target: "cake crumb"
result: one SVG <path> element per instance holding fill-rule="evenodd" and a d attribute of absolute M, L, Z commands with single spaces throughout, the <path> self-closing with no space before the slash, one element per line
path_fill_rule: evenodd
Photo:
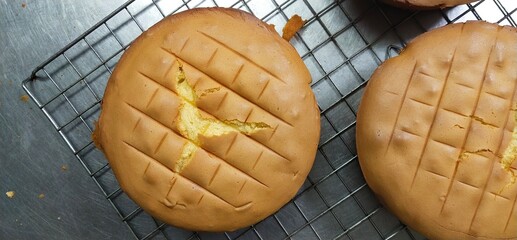
<path fill-rule="evenodd" d="M 27 4 L 26 3 L 22 3 L 21 6 L 22 8 L 26 8 Z"/>
<path fill-rule="evenodd" d="M 63 172 L 68 170 L 68 165 L 67 164 L 63 164 L 61 167 L 61 169 Z"/>
<path fill-rule="evenodd" d="M 38 197 L 39 199 L 43 199 L 45 196 L 46 195 L 42 193 L 38 195 Z"/>
<path fill-rule="evenodd" d="M 273 24 L 267 24 L 267 27 L 270 31 L 275 32 L 276 31 L 275 27 L 277 27 Z"/>
<path fill-rule="evenodd" d="M 27 95 L 22 95 L 21 97 L 20 95 L 20 100 L 25 103 L 27 103 L 29 100 L 29 96 Z"/>
<path fill-rule="evenodd" d="M 282 30 L 282 38 L 283 38 L 288 41 L 302 28 L 306 21 L 301 18 L 300 16 L 295 14 L 288 20 L 286 24 Z"/>
<path fill-rule="evenodd" d="M 15 194 L 15 191 L 9 191 L 7 192 L 6 193 L 7 197 L 11 199 L 14 198 Z"/>
<path fill-rule="evenodd" d="M 211 88 L 203 90 L 203 91 L 199 96 L 199 97 L 203 97 L 209 94 L 214 93 L 221 90 L 221 87 L 214 87 L 216 88 Z"/>

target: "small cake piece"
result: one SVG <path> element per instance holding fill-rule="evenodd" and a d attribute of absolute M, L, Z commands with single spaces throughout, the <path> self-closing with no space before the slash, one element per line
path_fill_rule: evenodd
<path fill-rule="evenodd" d="M 228 231 L 251 225 L 269 216 L 289 201 L 300 188 L 313 164 L 319 139 L 320 127 L 319 112 L 314 95 L 310 88 L 311 76 L 296 50 L 271 27 L 250 14 L 239 10 L 220 8 L 201 8 L 186 11 L 167 17 L 139 36 L 122 57 L 108 82 L 102 105 L 102 111 L 93 136 L 95 143 L 105 154 L 123 190 L 146 211 L 169 224 L 192 230 L 207 231 Z"/>
<path fill-rule="evenodd" d="M 388 4 L 398 7 L 412 9 L 434 9 L 451 7 L 459 5 L 479 1 L 477 0 L 380 0 Z"/>
<path fill-rule="evenodd" d="M 12 197 L 13 199 L 15 195 L 15 191 L 9 191 L 5 193 L 7 194 L 6 195 L 7 197 L 12 199 Z"/>
<path fill-rule="evenodd" d="M 517 153 L 517 32 L 516 28 L 477 21 L 449 25 L 421 35 L 411 42 L 400 55 L 387 61 L 378 68 L 370 79 L 360 105 L 357 121 L 357 147 L 360 165 L 369 186 L 384 205 L 404 223 L 431 239 L 517 239 L 517 163 L 516 159 Z"/>
<path fill-rule="evenodd" d="M 286 24 L 282 30 L 282 36 L 285 40 L 290 41 L 293 36 L 301 29 L 306 22 L 306 21 L 301 18 L 300 16 L 295 14 L 288 20 Z"/>

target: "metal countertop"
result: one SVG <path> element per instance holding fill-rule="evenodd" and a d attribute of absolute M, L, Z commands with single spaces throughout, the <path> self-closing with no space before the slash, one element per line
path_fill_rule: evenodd
<path fill-rule="evenodd" d="M 98 214 L 105 212 L 113 212 L 112 208 L 102 196 L 97 187 L 53 129 L 49 126 L 49 122 L 35 105 L 33 101 L 24 101 L 20 98 L 26 94 L 21 87 L 22 81 L 29 76 L 32 70 L 39 64 L 119 6 L 124 0 L 95 0 L 83 1 L 61 0 L 16 1 L 12 0 L 0 0 L 0 87 L 0 239 L 132 239 L 127 228 L 116 214 Z M 15 191 L 15 196 L 11 199 L 6 197 L 6 191 Z M 44 194 L 43 199 L 38 196 Z"/>

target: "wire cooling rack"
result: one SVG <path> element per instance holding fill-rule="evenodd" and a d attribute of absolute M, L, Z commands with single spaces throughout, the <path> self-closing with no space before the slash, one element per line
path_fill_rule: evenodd
<path fill-rule="evenodd" d="M 451 23 L 478 19 L 516 27 L 517 0 L 485 0 L 444 10 L 413 12 L 396 9 L 371 0 L 186 0 L 179 1 L 165 0 L 132 0 L 127 2 L 35 69 L 30 78 L 23 82 L 24 89 L 44 113 L 97 185 L 120 217 L 137 239 L 342 239 L 425 239 L 420 235 L 406 227 L 396 218 L 380 206 L 363 179 L 359 166 L 355 146 L 355 123 L 357 108 L 367 81 L 377 66 L 387 58 L 396 54 L 409 40 L 428 30 Z M 297 14 L 307 20 L 304 27 L 291 42 L 301 56 L 311 73 L 313 80 L 311 84 L 321 111 L 321 137 L 314 166 L 303 186 L 294 199 L 276 213 L 253 226 L 233 232 L 221 233 L 196 233 L 169 226 L 153 218 L 138 207 L 120 188 L 104 156 L 92 143 L 90 136 L 100 112 L 100 105 L 106 83 L 119 58 L 136 37 L 155 23 L 170 14 L 192 8 L 210 6 L 232 7 L 248 11 L 265 21 L 274 24 L 279 32 L 290 16 Z"/>

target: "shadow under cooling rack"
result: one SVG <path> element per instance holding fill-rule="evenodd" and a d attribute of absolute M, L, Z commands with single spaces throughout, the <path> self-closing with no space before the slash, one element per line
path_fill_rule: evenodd
<path fill-rule="evenodd" d="M 355 146 L 355 123 L 357 109 L 366 83 L 373 71 L 386 59 L 396 54 L 405 44 L 416 36 L 431 29 L 451 23 L 469 20 L 483 20 L 516 26 L 514 18 L 517 7 L 516 0 L 485 0 L 444 10 L 420 12 L 410 12 L 383 5 L 373 0 L 205 0 L 199 1 L 133 0 L 127 2 L 35 69 L 30 78 L 23 82 L 23 88 L 42 111 L 114 208 L 117 213 L 137 239 L 286 239 L 424 239 L 421 235 L 407 228 L 379 204 L 365 183 L 359 167 Z M 134 39 L 144 31 L 167 15 L 192 8 L 213 6 L 232 7 L 249 12 L 274 26 L 279 33 L 290 16 L 297 14 L 307 21 L 304 27 L 291 41 L 307 66 L 313 78 L 311 86 L 316 96 L 321 113 L 321 136 L 314 166 L 304 184 L 294 199 L 274 214 L 253 226 L 233 232 L 221 233 L 206 233 L 192 232 L 166 225 L 143 211 L 121 190 L 107 161 L 102 154 L 93 144 L 90 136 L 100 113 L 100 105 L 106 84 L 118 60 Z"/>

